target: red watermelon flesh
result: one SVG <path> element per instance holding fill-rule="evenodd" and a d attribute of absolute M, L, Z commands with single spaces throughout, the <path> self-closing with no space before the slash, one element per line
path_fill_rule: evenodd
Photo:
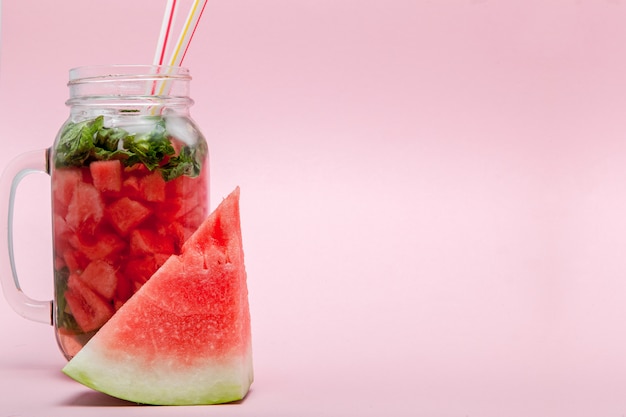
<path fill-rule="evenodd" d="M 104 205 L 99 192 L 93 185 L 86 183 L 79 183 L 74 191 L 72 198 L 67 208 L 67 214 L 65 218 L 67 224 L 71 230 L 78 231 L 86 227 L 92 229 L 102 219 L 104 211 Z"/>
<path fill-rule="evenodd" d="M 155 171 L 149 175 L 142 177 L 139 182 L 139 190 L 143 198 L 147 201 L 156 202 L 160 202 L 165 201 L 166 197 L 166 185 L 165 181 L 162 176 L 158 171 Z"/>
<path fill-rule="evenodd" d="M 95 187 L 101 192 L 117 192 L 121 191 L 122 185 L 122 163 L 118 160 L 106 160 L 102 161 L 94 161 L 90 163 L 89 168 L 93 181 Z"/>
<path fill-rule="evenodd" d="M 82 183 L 83 179 L 83 174 L 81 169 L 67 169 L 65 170 L 57 170 L 55 173 L 55 181 L 52 182 L 52 194 L 54 198 L 55 206 L 62 210 L 61 214 L 64 218 L 67 213 L 67 209 L 71 201 L 78 184 Z"/>
<path fill-rule="evenodd" d="M 89 263 L 85 269 L 78 275 L 81 280 L 103 297 L 108 300 L 112 300 L 116 291 L 116 286 L 118 281 L 117 272 L 113 266 L 104 260 L 98 259 Z"/>
<path fill-rule="evenodd" d="M 206 185 L 208 180 L 206 170 L 194 178 L 182 176 L 166 182 L 141 164 L 125 168 L 117 161 L 95 161 L 84 167 L 56 168 L 52 171 L 55 285 L 57 296 L 55 320 L 66 341 L 73 335 L 81 346 L 94 332 L 85 330 L 75 316 L 86 317 L 84 311 L 100 311 L 100 298 L 68 296 L 74 300 L 66 304 L 62 299 L 70 275 L 81 277 L 86 285 L 117 309 L 158 269 L 171 254 L 179 254 L 184 240 L 200 225 L 207 215 Z M 107 263 L 115 273 L 92 274 L 93 268 L 85 274 L 86 269 L 93 264 L 103 266 Z M 68 359 L 74 354 L 62 347 Z M 89 300 L 94 300 L 94 306 L 89 306 Z M 110 282 L 113 276 L 118 282 Z"/>
<path fill-rule="evenodd" d="M 96 330 L 112 317 L 113 313 L 113 308 L 111 304 L 105 300 L 75 275 L 70 275 L 68 282 L 68 287 L 65 296 L 68 305 L 72 311 L 75 318 L 78 323 L 85 332 Z"/>
<path fill-rule="evenodd" d="M 133 229 L 143 222 L 151 213 L 150 209 L 140 202 L 131 199 L 126 196 L 115 201 L 108 206 L 105 211 L 108 217 L 110 224 L 117 230 L 120 235 L 125 236 Z"/>
<path fill-rule="evenodd" d="M 239 188 L 236 188 L 202 224 L 183 246 L 181 254 L 171 256 L 145 284 L 129 299 L 64 368 L 63 372 L 89 387 L 116 397 L 139 403 L 180 405 L 221 403 L 239 400 L 245 396 L 253 380 L 249 305 L 239 217 Z"/>

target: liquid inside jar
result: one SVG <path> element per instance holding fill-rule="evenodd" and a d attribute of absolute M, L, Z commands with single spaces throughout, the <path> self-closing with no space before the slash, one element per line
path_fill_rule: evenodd
<path fill-rule="evenodd" d="M 180 253 L 182 245 L 208 215 L 208 171 L 206 142 L 185 117 L 139 116 L 106 119 L 103 115 L 86 120 L 66 123 L 59 134 L 50 158 L 52 186 L 55 292 L 55 325 L 59 346 L 69 360 L 97 331 L 154 273 L 171 255 Z"/>

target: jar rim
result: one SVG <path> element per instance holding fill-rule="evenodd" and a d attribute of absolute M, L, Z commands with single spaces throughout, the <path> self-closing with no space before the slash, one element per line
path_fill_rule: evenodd
<path fill-rule="evenodd" d="M 69 80 L 68 85 L 72 85 L 93 82 L 100 82 L 124 80 L 175 80 L 191 80 L 189 69 L 185 67 L 162 65 L 140 64 L 107 64 L 103 65 L 91 65 L 75 67 L 69 70 Z"/>

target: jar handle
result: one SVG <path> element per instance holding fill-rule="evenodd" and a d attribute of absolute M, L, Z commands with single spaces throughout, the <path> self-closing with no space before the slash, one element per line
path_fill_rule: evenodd
<path fill-rule="evenodd" d="M 48 164 L 48 149 L 44 149 L 21 154 L 8 163 L 0 179 L 0 203 L 0 219 L 1 225 L 0 242 L 0 281 L 4 295 L 10 306 L 20 315 L 30 320 L 43 323 L 52 324 L 53 301 L 43 301 L 35 300 L 26 295 L 21 289 L 17 274 L 14 257 L 13 230 L 14 201 L 17 188 L 21 180 L 26 176 L 33 173 L 49 173 Z"/>

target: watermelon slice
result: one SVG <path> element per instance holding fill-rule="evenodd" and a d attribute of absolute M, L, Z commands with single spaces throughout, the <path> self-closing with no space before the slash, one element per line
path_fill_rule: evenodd
<path fill-rule="evenodd" d="M 139 403 L 161 405 L 184 405 L 224 403 L 242 399 L 248 391 L 253 379 L 249 306 L 239 218 L 239 188 L 236 188 L 203 223 L 184 245 L 180 255 L 172 255 L 158 270 L 113 316 L 68 363 L 63 369 L 64 373 L 87 386 L 115 397 Z"/>

